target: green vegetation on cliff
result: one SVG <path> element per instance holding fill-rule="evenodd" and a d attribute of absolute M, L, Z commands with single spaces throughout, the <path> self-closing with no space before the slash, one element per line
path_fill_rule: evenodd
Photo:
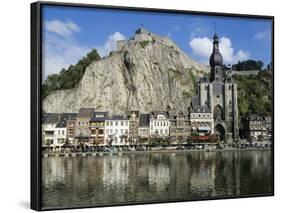
<path fill-rule="evenodd" d="M 238 63 L 233 65 L 232 64 L 232 69 L 236 71 L 242 71 L 257 70 L 261 70 L 264 64 L 262 61 L 258 60 L 259 61 L 251 60 L 247 60 L 245 61 L 238 61 Z"/>
<path fill-rule="evenodd" d="M 47 97 L 50 93 L 56 90 L 68 89 L 72 89 L 73 88 L 79 83 L 83 76 L 86 68 L 89 65 L 94 61 L 97 61 L 101 59 L 96 49 L 91 50 L 86 56 L 79 60 L 77 64 L 73 65 L 70 65 L 68 69 L 64 69 L 64 68 L 58 73 L 60 74 L 53 74 L 49 75 L 45 81 L 43 82 L 42 89 L 42 93 L 43 99 Z"/>
<path fill-rule="evenodd" d="M 252 75 L 246 76 L 234 75 L 233 78 L 237 84 L 238 88 L 238 100 L 239 116 L 244 117 L 248 114 L 269 115 L 271 115 L 272 101 L 272 71 L 260 71 L 258 75 Z"/>

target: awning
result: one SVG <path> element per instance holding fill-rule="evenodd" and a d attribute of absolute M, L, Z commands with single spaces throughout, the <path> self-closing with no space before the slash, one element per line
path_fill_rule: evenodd
<path fill-rule="evenodd" d="M 198 127 L 198 130 L 201 131 L 210 131 L 210 127 Z"/>

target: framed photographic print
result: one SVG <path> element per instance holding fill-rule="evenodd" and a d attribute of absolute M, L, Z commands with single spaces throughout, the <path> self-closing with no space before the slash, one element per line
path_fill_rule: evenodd
<path fill-rule="evenodd" d="M 203 200 L 265 196 L 274 196 L 274 79 L 274 17 L 267 16 L 154 9 L 44 2 L 31 3 L 31 190 L 31 208 L 35 210 L 45 210 L 124 205 Z"/>

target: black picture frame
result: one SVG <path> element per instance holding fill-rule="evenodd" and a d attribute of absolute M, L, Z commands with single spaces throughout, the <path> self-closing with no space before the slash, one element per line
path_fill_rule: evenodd
<path fill-rule="evenodd" d="M 74 3 L 42 2 L 36 2 L 31 4 L 31 94 L 31 162 L 31 180 L 30 184 L 31 188 L 31 209 L 38 211 L 47 210 L 69 209 L 78 208 L 101 207 L 105 205 L 91 206 L 67 207 L 47 209 L 42 209 L 42 190 L 41 186 L 42 182 L 41 169 L 42 166 L 41 161 L 41 143 L 42 135 L 41 133 L 42 129 L 41 125 L 42 111 L 42 89 L 41 91 L 42 80 L 42 7 L 50 5 L 54 6 L 69 7 L 92 8 L 98 8 L 115 10 L 138 11 L 147 11 L 159 13 L 163 12 L 168 13 L 201 15 L 231 17 L 236 17 L 260 19 L 266 19 L 272 22 L 271 54 L 272 56 L 272 98 L 272 163 L 272 187 L 273 185 L 272 193 L 264 194 L 259 194 L 243 196 L 210 197 L 206 198 L 197 199 L 168 200 L 164 201 L 146 202 L 139 202 L 114 205 L 109 204 L 104 206 L 112 206 L 133 205 L 157 203 L 178 202 L 225 199 L 236 198 L 255 197 L 274 196 L 274 16 L 226 13 L 181 10 L 152 8 L 131 7 L 107 5 L 98 5 Z"/>

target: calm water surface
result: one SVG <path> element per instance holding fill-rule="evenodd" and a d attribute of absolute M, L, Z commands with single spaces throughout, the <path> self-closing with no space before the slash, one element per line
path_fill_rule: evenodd
<path fill-rule="evenodd" d="M 146 202 L 172 200 L 178 199 L 183 200 L 212 197 L 243 195 L 263 194 L 272 192 L 272 184 L 271 151 L 227 151 L 223 152 L 199 152 L 177 153 L 155 153 L 125 154 L 121 156 L 73 157 L 48 157 L 42 159 L 43 203 L 44 208 L 67 207 L 94 205 L 101 205 L 120 204 L 130 202 Z"/>

